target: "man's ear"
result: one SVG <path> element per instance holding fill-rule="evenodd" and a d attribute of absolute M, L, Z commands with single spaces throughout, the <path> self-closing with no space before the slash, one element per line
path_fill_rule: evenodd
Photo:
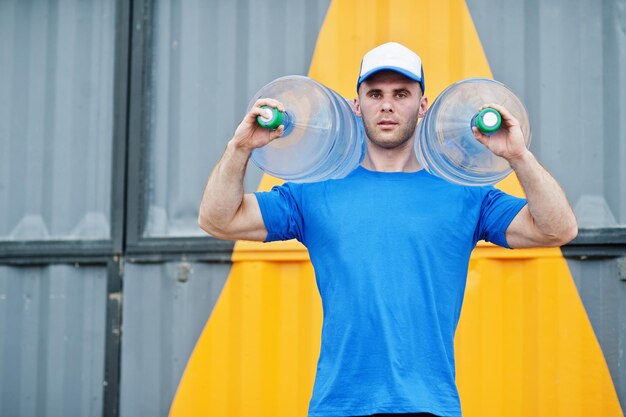
<path fill-rule="evenodd" d="M 420 103 L 420 107 L 418 113 L 418 117 L 421 118 L 425 117 L 426 114 L 428 110 L 428 100 L 425 96 L 421 98 Z"/>
<path fill-rule="evenodd" d="M 358 96 L 354 98 L 353 103 L 353 110 L 355 114 L 359 117 L 363 117 L 362 116 L 359 103 Z"/>

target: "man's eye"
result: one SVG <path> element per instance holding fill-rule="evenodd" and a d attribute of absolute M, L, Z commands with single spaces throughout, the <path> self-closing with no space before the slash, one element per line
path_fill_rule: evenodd
<path fill-rule="evenodd" d="M 395 95 L 399 98 L 406 98 L 407 96 L 407 94 L 405 93 L 398 93 Z"/>

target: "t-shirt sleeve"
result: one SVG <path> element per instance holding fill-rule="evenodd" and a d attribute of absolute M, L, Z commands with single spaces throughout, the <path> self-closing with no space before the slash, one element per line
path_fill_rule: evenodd
<path fill-rule="evenodd" d="M 267 230 L 268 234 L 265 240 L 267 242 L 282 240 L 298 239 L 301 243 L 303 239 L 302 235 L 303 225 L 300 203 L 301 197 L 301 188 L 300 184 L 286 183 L 281 186 L 274 186 L 270 192 L 256 192 L 255 195 L 259 204 L 264 223 Z"/>
<path fill-rule="evenodd" d="M 526 199 L 515 197 L 505 193 L 493 187 L 487 187 L 482 200 L 479 220 L 476 232 L 477 232 L 476 241 L 483 240 L 493 243 L 506 248 L 510 248 L 506 240 L 505 233 L 512 220 L 527 203 Z"/>

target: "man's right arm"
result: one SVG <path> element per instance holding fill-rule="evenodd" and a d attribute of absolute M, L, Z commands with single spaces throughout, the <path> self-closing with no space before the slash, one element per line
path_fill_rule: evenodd
<path fill-rule="evenodd" d="M 266 239 L 267 233 L 256 197 L 252 194 L 244 194 L 243 182 L 247 163 L 253 149 L 261 147 L 282 135 L 284 131 L 283 125 L 274 131 L 263 128 L 257 124 L 256 118 L 264 112 L 260 107 L 264 105 L 275 107 L 284 112 L 283 104 L 271 99 L 260 99 L 246 115 L 238 127 L 233 137 L 228 143 L 226 150 L 211 174 L 206 185 L 199 211 L 198 223 L 201 228 L 215 237 L 222 239 L 233 240 L 240 239 L 262 241 Z"/>

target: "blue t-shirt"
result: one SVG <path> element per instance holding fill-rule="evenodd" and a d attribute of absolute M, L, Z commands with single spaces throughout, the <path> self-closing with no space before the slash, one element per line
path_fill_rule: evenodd
<path fill-rule="evenodd" d="M 343 179 L 301 184 L 287 183 L 268 192 L 256 193 L 267 232 L 267 241 L 297 239 L 307 247 L 314 269 L 324 314 L 320 355 L 309 413 L 309 417 L 366 415 L 377 413 L 429 412 L 441 416 L 461 416 L 461 407 L 455 381 L 454 336 L 461 310 L 470 255 L 478 240 L 484 239 L 508 248 L 504 231 L 527 201 L 506 194 L 492 187 L 474 187 L 454 185 L 436 177 L 423 170 L 412 173 L 390 173 L 370 171 L 360 167 Z"/>

